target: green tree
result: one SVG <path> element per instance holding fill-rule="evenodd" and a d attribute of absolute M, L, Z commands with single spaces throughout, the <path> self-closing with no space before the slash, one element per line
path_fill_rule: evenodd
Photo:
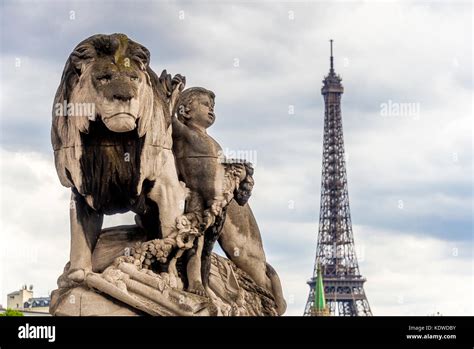
<path fill-rule="evenodd" d="M 20 311 L 8 308 L 7 308 L 5 312 L 0 314 L 0 316 L 24 316 L 24 314 Z"/>

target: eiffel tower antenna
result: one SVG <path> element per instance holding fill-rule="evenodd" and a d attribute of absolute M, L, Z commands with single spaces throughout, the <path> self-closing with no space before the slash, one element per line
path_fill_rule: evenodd
<path fill-rule="evenodd" d="M 330 71 L 333 72 L 334 72 L 333 57 L 333 41 L 331 38 L 330 43 Z"/>

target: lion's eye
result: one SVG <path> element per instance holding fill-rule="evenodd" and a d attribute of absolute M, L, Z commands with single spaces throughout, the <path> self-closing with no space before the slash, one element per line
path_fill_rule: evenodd
<path fill-rule="evenodd" d="M 134 82 L 138 81 L 139 77 L 138 79 L 138 76 L 132 76 L 131 75 L 130 80 Z"/>
<path fill-rule="evenodd" d="M 108 75 L 104 75 L 97 77 L 97 79 L 101 84 L 105 84 L 109 82 L 110 82 L 111 78 L 111 76 L 107 74 Z"/>

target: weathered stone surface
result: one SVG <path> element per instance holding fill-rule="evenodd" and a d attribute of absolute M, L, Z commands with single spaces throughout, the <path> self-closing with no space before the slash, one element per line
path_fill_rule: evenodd
<path fill-rule="evenodd" d="M 143 313 L 107 296 L 98 293 L 84 286 L 80 286 L 69 289 L 61 289 L 53 291 L 51 297 L 51 302 L 50 313 L 57 316 L 133 316 L 142 315 Z"/>
<path fill-rule="evenodd" d="M 69 278 L 77 282 L 83 282 L 86 273 L 92 269 L 92 253 L 101 232 L 104 215 L 133 211 L 139 216 L 148 237 L 166 236 L 175 231 L 175 219 L 183 213 L 182 203 L 185 199 L 185 189 L 178 179 L 171 147 L 172 143 L 171 111 L 175 108 L 172 102 L 180 91 L 176 82 L 185 80 L 179 73 L 172 82 L 170 75 L 164 70 L 159 78 L 149 65 L 150 53 L 145 47 L 122 34 L 102 35 L 98 34 L 82 41 L 72 52 L 66 64 L 54 101 L 51 135 L 57 173 L 63 186 L 72 188 L 70 209 L 71 249 L 70 260 L 71 266 Z M 57 108 L 64 105 L 72 107 Z"/>
<path fill-rule="evenodd" d="M 103 229 L 92 255 L 92 268 L 94 272 L 103 272 L 107 267 L 111 265 L 116 258 L 124 255 L 129 254 L 134 245 L 138 242 L 142 242 L 146 241 L 146 234 L 143 229 L 135 225 L 129 225 L 127 226 L 120 226 Z"/>
<path fill-rule="evenodd" d="M 267 263 L 258 226 L 248 203 L 254 183 L 252 165 L 244 160 L 225 159 L 221 147 L 206 131 L 215 121 L 214 105 L 215 93 L 201 87 L 184 90 L 186 78 L 178 74 L 173 77 L 165 70 L 158 77 L 150 67 L 150 51 L 124 34 L 93 35 L 79 44 L 68 58 L 54 101 L 51 136 L 57 172 L 62 185 L 71 188 L 70 219 L 71 241 L 70 259 L 58 281 L 58 290 L 54 292 L 51 313 L 55 315 L 115 315 L 147 314 L 159 316 L 184 315 L 282 315 L 286 307 L 279 278 L 274 269 Z M 124 226 L 102 229 L 104 215 L 134 211 L 136 225 Z M 220 257 L 212 253 L 215 242 L 220 244 L 228 258 Z"/>

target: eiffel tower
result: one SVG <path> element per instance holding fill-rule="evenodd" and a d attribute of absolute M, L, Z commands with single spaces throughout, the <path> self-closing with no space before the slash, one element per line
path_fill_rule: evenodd
<path fill-rule="evenodd" d="M 363 285 L 366 280 L 360 274 L 355 252 L 349 203 L 341 111 L 341 97 L 344 91 L 341 77 L 334 72 L 332 40 L 330 40 L 330 71 L 323 81 L 323 86 L 321 92 L 324 98 L 325 107 L 323 151 L 321 192 L 319 231 L 316 256 L 313 277 L 308 281 L 310 291 L 304 314 L 308 316 L 315 315 L 315 291 L 319 265 L 322 269 L 325 296 L 330 315 L 341 316 L 370 316 L 372 313 L 364 291 Z"/>

